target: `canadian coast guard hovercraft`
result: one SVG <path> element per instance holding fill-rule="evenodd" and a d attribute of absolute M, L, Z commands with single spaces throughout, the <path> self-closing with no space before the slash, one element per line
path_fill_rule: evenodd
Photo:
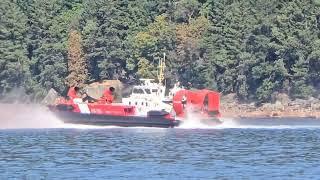
<path fill-rule="evenodd" d="M 175 127 L 189 119 L 195 118 L 203 123 L 210 125 L 216 125 L 221 123 L 219 119 L 220 115 L 219 109 L 220 103 L 220 96 L 218 92 L 207 90 L 200 90 L 192 91 L 181 88 L 177 85 L 169 91 L 169 95 L 165 97 L 165 85 L 162 84 L 163 79 L 164 61 L 159 62 L 160 72 L 158 75 L 158 83 L 154 83 L 152 79 L 142 79 L 142 84 L 133 87 L 131 95 L 126 98 L 122 98 L 121 103 L 114 103 L 104 96 L 96 101 L 90 102 L 83 101 L 83 99 L 75 97 L 68 98 L 59 98 L 52 104 L 48 105 L 49 109 L 60 119 L 66 123 L 103 126 L 115 126 L 134 127 L 138 126 L 149 127 L 160 127 L 164 128 Z"/>

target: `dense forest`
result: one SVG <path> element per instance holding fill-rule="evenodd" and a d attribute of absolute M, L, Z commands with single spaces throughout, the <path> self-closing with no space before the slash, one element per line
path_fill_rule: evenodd
<path fill-rule="evenodd" d="M 292 98 L 307 98 L 311 96 L 318 97 L 320 85 L 320 0 L 176 0 L 28 0 L 0 0 L 0 94 L 2 98 L 13 89 L 22 88 L 35 99 L 41 99 L 51 87 L 64 94 L 68 85 L 87 83 L 107 79 L 119 79 L 127 84 L 143 77 L 156 78 L 158 62 L 165 52 L 167 69 L 165 75 L 169 86 L 178 81 L 188 88 L 206 88 L 217 90 L 223 94 L 236 93 L 238 98 L 244 100 L 269 101 L 274 92 L 286 93 Z"/>

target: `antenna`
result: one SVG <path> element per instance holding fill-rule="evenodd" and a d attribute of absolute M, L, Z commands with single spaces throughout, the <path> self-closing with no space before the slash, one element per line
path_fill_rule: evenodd
<path fill-rule="evenodd" d="M 165 62 L 165 55 L 167 54 L 163 53 L 163 59 L 160 58 L 159 63 L 159 67 L 158 80 L 160 84 L 164 84 L 161 82 L 163 82 L 164 78 Z"/>

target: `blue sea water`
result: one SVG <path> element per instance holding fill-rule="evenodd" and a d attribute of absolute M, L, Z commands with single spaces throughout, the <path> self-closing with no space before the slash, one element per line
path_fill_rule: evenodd
<path fill-rule="evenodd" d="M 265 126 L 260 124 L 234 126 L 218 128 L 186 128 L 168 129 L 146 128 L 87 128 L 27 129 L 6 129 L 0 130 L 0 179 L 99 179 L 240 179 L 320 179 L 320 127 L 313 124 L 309 126 L 269 124 Z"/>

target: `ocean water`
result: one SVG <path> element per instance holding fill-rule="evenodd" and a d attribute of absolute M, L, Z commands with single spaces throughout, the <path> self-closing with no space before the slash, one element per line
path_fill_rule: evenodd
<path fill-rule="evenodd" d="M 224 124 L 218 127 L 208 127 L 194 123 L 190 123 L 175 129 L 141 128 L 94 127 L 84 126 L 69 126 L 54 128 L 4 129 L 0 129 L 0 180 L 13 179 L 133 179 L 276 179 L 320 179 L 320 121 L 307 119 L 293 120 L 247 119 L 245 120 L 226 120 Z"/>

